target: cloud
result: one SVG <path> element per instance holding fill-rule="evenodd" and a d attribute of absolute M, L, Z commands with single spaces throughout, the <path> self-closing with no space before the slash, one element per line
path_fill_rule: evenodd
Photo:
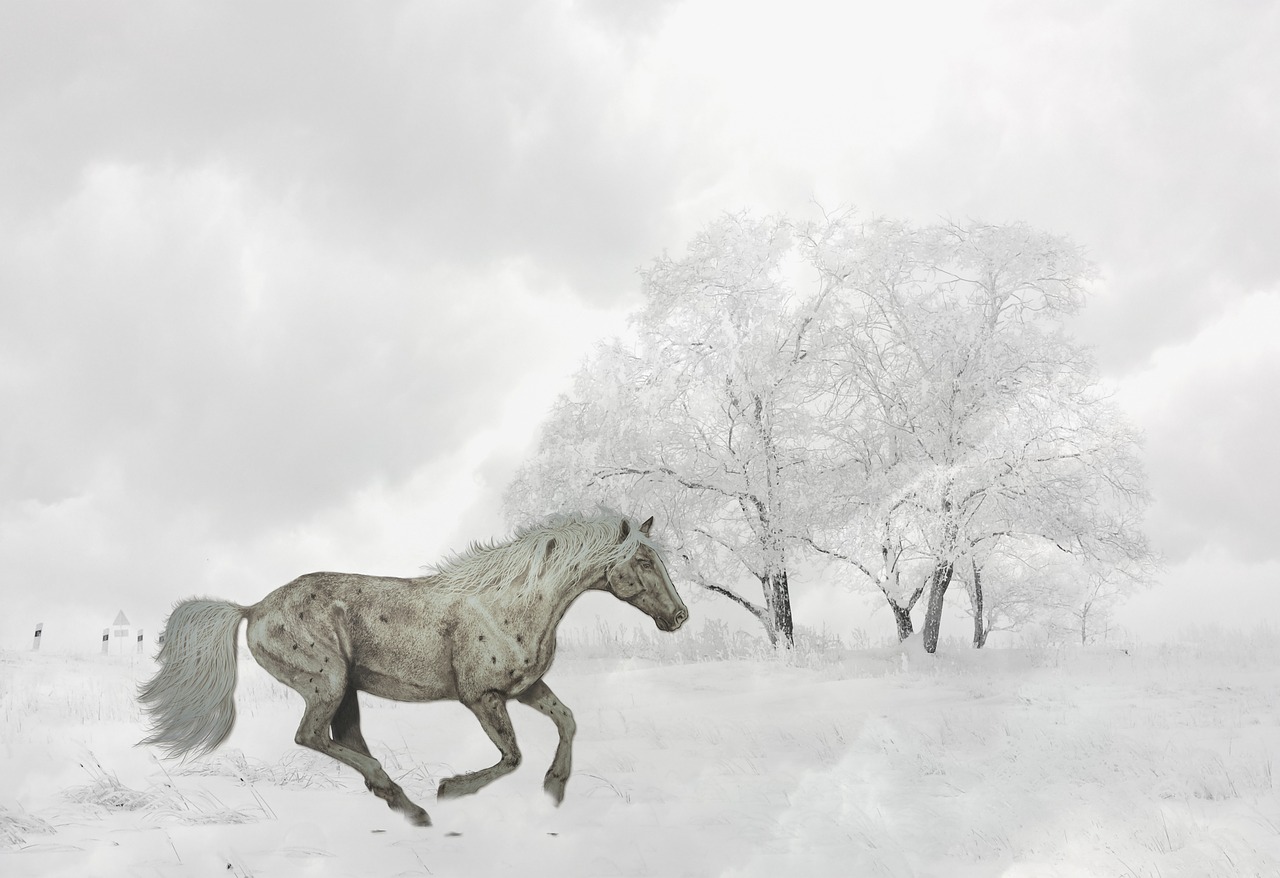
<path fill-rule="evenodd" d="M 1274 437 L 1280 426 L 1280 413 L 1274 404 L 1276 386 L 1280 386 L 1280 349 L 1275 345 L 1274 328 L 1280 324 L 1280 293 L 1257 293 L 1233 302 L 1222 317 L 1206 326 L 1188 342 L 1158 349 L 1148 366 L 1120 384 L 1120 400 L 1146 432 L 1146 456 L 1154 498 L 1150 526 L 1158 546 L 1175 562 L 1214 543 L 1227 547 L 1245 562 L 1280 561 L 1274 526 L 1274 487 L 1280 483 L 1280 465 L 1274 452 Z"/>
<path fill-rule="evenodd" d="M 1214 543 L 1194 549 L 1166 572 L 1157 587 L 1137 594 L 1119 608 L 1116 620 L 1143 639 L 1158 640 L 1182 637 L 1210 628 L 1219 628 L 1219 633 L 1256 631 L 1270 627 L 1274 616 L 1276 585 L 1280 580 L 1280 560 L 1246 561 L 1221 544 Z"/>
<path fill-rule="evenodd" d="M 285 511 L 324 501 L 335 490 L 380 474 L 395 478 L 422 454 L 447 447 L 467 426 L 469 392 L 446 379 L 464 356 L 465 333 L 449 332 L 466 319 L 466 306 L 445 305 L 417 280 L 320 246 L 285 218 L 274 216 L 234 179 L 213 170 L 167 173 L 101 164 L 87 171 L 84 186 L 48 223 L 20 234 L 2 284 L 20 293 L 4 324 L 5 348 L 25 375 L 7 395 L 24 424 L 4 437 L 8 495 L 56 499 L 118 467 L 138 492 L 176 502 L 193 497 L 225 499 L 230 490 L 252 495 L 236 519 L 249 528 Z M 472 363 L 473 382 L 494 381 L 493 369 Z"/>
<path fill-rule="evenodd" d="M 505 269 L 462 276 L 446 271 L 425 272 L 368 260 L 363 253 L 334 250 L 235 178 L 215 169 L 169 173 L 102 164 L 87 172 L 83 189 L 44 224 L 21 233 L 0 266 L 0 286 L 15 292 L 0 330 L 0 395 L 20 420 L 0 436 L 0 483 L 4 497 L 51 502 L 77 495 L 101 479 L 123 478 L 143 501 L 208 508 L 219 530 L 243 534 L 336 501 L 370 481 L 398 482 L 422 462 L 449 450 L 488 422 L 524 360 L 546 361 L 535 326 L 552 335 L 571 334 L 575 320 L 547 299 L 524 294 L 518 278 Z M 559 332 L 544 326 L 553 317 L 562 321 Z"/>
<path fill-rule="evenodd" d="M 653 219 L 675 179 L 669 143 L 649 136 L 645 120 L 629 116 L 617 35 L 607 38 L 558 2 L 530 4 L 398 5 L 319 9 L 303 4 L 266 7 L 252 3 L 134 7 L 131 15 L 93 5 L 16 11 L 0 42 L 8 73 L 0 90 L 0 134 L 8 157 L 0 172 L 14 194 L 10 209 L 20 214 L 71 198 L 84 168 L 94 162 L 155 167 L 231 166 L 249 187 L 305 216 L 317 234 L 405 263 L 474 266 L 517 254 L 591 298 L 612 302 L 633 290 L 632 268 L 657 248 Z"/>
<path fill-rule="evenodd" d="M 915 209 L 975 214 L 997 221 L 1020 219 L 1070 235 L 1089 248 L 1106 272 L 1106 282 L 1078 326 L 1099 348 L 1104 367 L 1120 372 L 1139 366 L 1158 345 L 1191 336 L 1226 300 L 1280 283 L 1280 253 L 1271 243 L 1280 219 L 1280 169 L 1274 158 L 1280 139 L 1280 59 L 1272 49 L 1280 34 L 1280 9 L 1243 3 L 1228 9 L 1131 2 L 1064 6 L 1049 14 L 989 14 L 981 27 L 967 32 L 953 44 L 930 128 L 905 145 L 877 178 L 874 192 L 914 201 Z"/>

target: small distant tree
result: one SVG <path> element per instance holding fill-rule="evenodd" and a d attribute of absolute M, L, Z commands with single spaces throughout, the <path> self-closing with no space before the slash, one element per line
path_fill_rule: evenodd
<path fill-rule="evenodd" d="M 1066 602 L 1063 592 L 1070 580 L 1065 570 L 1070 558 L 1056 548 L 1049 549 L 1024 541 L 996 540 L 983 551 L 972 552 L 968 558 L 968 564 L 957 571 L 956 578 L 962 582 L 969 599 L 967 611 L 973 621 L 973 647 L 983 648 L 991 634 L 1000 631 L 1015 632 L 1035 623 L 1053 627 L 1062 617 L 1060 609 Z"/>
<path fill-rule="evenodd" d="M 963 567 L 957 573 L 969 598 L 969 614 L 973 621 L 973 648 L 983 648 L 991 634 L 997 631 L 1016 631 L 1033 621 L 1044 617 L 1046 608 L 1056 602 L 1046 580 L 1036 575 L 1028 562 L 1012 554 L 999 551 L 970 553 L 967 568 Z"/>
<path fill-rule="evenodd" d="M 970 553 L 968 566 L 956 571 L 969 597 L 968 612 L 974 623 L 973 646 L 982 648 L 993 631 L 1016 631 L 1035 624 L 1062 642 L 1077 639 L 1083 645 L 1094 641 L 1117 603 L 1151 581 L 1155 560 L 1143 541 L 1136 546 L 1123 542 L 1085 547 L 1080 539 L 1060 545 L 1037 537 L 993 540 L 983 551 Z M 1139 532 L 1136 528 L 1126 529 L 1129 536 Z"/>
<path fill-rule="evenodd" d="M 1067 631 L 1083 645 L 1096 642 L 1104 635 L 1115 607 L 1137 589 L 1149 585 L 1160 560 L 1142 544 L 1139 552 L 1128 542 L 1130 530 L 1126 529 L 1091 546 L 1091 538 L 1082 539 L 1067 547 L 1070 560 L 1065 580 L 1056 592 L 1057 598 L 1051 605 L 1051 628 Z"/>

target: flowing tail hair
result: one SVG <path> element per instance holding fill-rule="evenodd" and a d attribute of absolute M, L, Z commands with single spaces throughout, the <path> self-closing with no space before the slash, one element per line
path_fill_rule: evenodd
<path fill-rule="evenodd" d="M 198 598 L 177 603 L 165 624 L 165 640 L 157 656 L 161 668 L 152 679 L 139 686 L 138 698 L 150 720 L 150 734 L 139 743 L 159 746 L 170 756 L 208 753 L 220 745 L 231 732 L 235 719 L 234 693 L 237 677 L 237 637 L 239 625 L 250 609 L 226 601 Z"/>

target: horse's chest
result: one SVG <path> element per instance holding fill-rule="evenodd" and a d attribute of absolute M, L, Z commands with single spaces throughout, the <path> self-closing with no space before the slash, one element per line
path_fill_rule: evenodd
<path fill-rule="evenodd" d="M 470 641 L 455 648 L 454 659 L 460 693 L 464 697 L 477 695 L 485 691 L 498 691 L 510 695 L 518 695 L 543 676 L 549 667 L 553 653 L 553 644 L 543 643 L 528 644 L 517 642 L 514 637 L 508 638 L 497 637 L 491 634 L 475 635 Z"/>
<path fill-rule="evenodd" d="M 487 637 L 485 641 L 478 641 L 469 651 L 470 657 L 462 656 L 465 668 L 460 668 L 459 679 L 469 678 L 486 689 L 518 693 L 542 677 L 550 665 L 549 657 L 540 657 L 535 651 L 515 648 L 510 644 L 491 643 Z"/>
<path fill-rule="evenodd" d="M 452 631 L 453 659 L 460 696 L 465 700 L 487 691 L 496 691 L 516 696 L 542 677 L 549 667 L 554 654 L 555 638 L 553 627 L 545 611 L 540 614 L 524 607 L 495 606 L 473 596 L 459 605 Z"/>

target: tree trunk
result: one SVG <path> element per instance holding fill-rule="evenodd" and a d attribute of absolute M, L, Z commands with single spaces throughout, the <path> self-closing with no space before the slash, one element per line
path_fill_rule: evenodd
<path fill-rule="evenodd" d="M 984 601 L 981 580 L 980 568 L 975 564 L 973 568 L 973 604 L 974 630 L 973 647 L 979 649 L 984 648 L 989 632 L 985 621 L 984 610 Z"/>
<path fill-rule="evenodd" d="M 910 613 L 911 607 L 903 607 L 889 600 L 889 604 L 894 615 L 897 628 L 897 635 L 900 643 L 909 638 L 914 632 L 913 624 Z"/>
<path fill-rule="evenodd" d="M 771 408 L 766 408 L 764 396 L 753 390 L 750 418 L 756 429 L 764 450 L 765 498 L 753 497 L 750 505 L 758 516 L 760 532 L 769 567 L 762 581 L 774 632 L 788 651 L 794 644 L 793 620 L 786 566 L 786 553 L 784 541 L 777 525 L 780 516 L 779 469 L 778 457 L 771 422 Z M 744 503 L 744 512 L 749 516 L 748 506 Z"/>
<path fill-rule="evenodd" d="M 761 579 L 764 590 L 776 647 L 779 643 L 788 650 L 794 646 L 794 626 L 789 594 L 788 576 L 786 570 L 774 572 Z"/>
<path fill-rule="evenodd" d="M 928 580 L 915 589 L 905 605 L 900 605 L 891 595 L 888 589 L 881 584 L 882 591 L 894 614 L 899 642 L 903 642 L 915 633 L 910 613 L 923 593 Z M 899 572 L 895 569 L 892 575 L 895 592 L 899 581 Z"/>
<path fill-rule="evenodd" d="M 938 561 L 931 575 L 928 600 L 923 632 L 923 640 L 925 651 L 932 654 L 936 651 L 944 602 L 945 592 L 951 581 L 954 566 L 952 561 Z"/>

